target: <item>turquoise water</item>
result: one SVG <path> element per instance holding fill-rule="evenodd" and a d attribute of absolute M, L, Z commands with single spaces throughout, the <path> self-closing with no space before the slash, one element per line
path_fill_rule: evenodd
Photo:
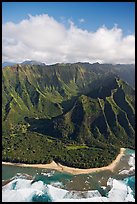
<path fill-rule="evenodd" d="M 67 173 L 63 173 L 53 170 L 40 169 L 36 168 L 24 167 L 18 167 L 14 166 L 2 165 L 2 178 L 5 182 L 10 179 L 13 180 L 7 184 L 3 186 L 2 193 L 3 197 L 3 201 L 7 201 L 15 202 L 13 201 L 24 202 L 54 202 L 59 201 L 63 199 L 63 202 L 71 201 L 75 202 L 78 198 L 79 200 L 84 199 L 83 202 L 95 201 L 100 200 L 102 202 L 109 201 L 105 199 L 112 199 L 112 202 L 114 197 L 118 199 L 128 199 L 128 201 L 134 202 L 135 194 L 135 174 L 133 171 L 130 175 L 128 174 L 118 174 L 124 169 L 119 169 L 115 172 L 105 171 L 96 173 L 76 175 L 72 175 Z M 131 168 L 131 163 L 128 168 L 129 159 L 131 158 L 133 163 L 132 154 L 136 154 L 134 150 L 126 149 L 125 154 L 121 163 L 126 161 L 127 163 L 126 167 L 128 167 L 127 169 L 129 172 L 129 167 Z M 113 184 L 112 186 L 108 186 L 108 180 L 112 178 Z M 130 191 L 125 193 L 125 186 L 130 186 Z M 123 197 L 128 194 L 128 198 Z M 109 197 L 110 193 L 114 195 Z M 120 195 L 117 194 L 121 191 Z M 134 162 L 132 166 L 134 166 Z M 7 197 L 6 195 L 10 195 Z"/>
<path fill-rule="evenodd" d="M 134 154 L 135 154 L 135 150 L 130 149 L 126 148 L 125 154 L 129 155 Z"/>
<path fill-rule="evenodd" d="M 135 175 L 132 176 L 126 177 L 124 180 L 124 182 L 133 190 L 133 194 L 135 198 Z M 125 154 L 130 155 L 135 154 L 135 150 L 129 149 L 127 148 L 125 152 Z"/>
<path fill-rule="evenodd" d="M 125 177 L 124 182 L 133 190 L 133 194 L 135 198 L 135 176 L 131 176 L 126 178 Z"/>

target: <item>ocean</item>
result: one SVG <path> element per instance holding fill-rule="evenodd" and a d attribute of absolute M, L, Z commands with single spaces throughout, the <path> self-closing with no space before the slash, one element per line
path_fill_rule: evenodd
<path fill-rule="evenodd" d="M 127 148 L 124 154 L 119 163 L 113 172 L 109 171 L 104 171 L 95 173 L 75 175 L 59 172 L 54 170 L 34 168 L 28 167 L 21 167 L 5 165 L 2 165 L 2 181 L 3 185 L 2 190 L 2 202 L 135 202 L 135 151 Z"/>

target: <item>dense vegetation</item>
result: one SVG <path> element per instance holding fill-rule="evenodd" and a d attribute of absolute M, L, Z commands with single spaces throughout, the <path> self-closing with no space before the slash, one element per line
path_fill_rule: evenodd
<path fill-rule="evenodd" d="M 15 65 L 11 67 L 5 67 L 2 71 L 2 130 L 3 134 L 2 139 L 2 157 L 4 161 L 31 163 L 48 163 L 53 160 L 69 166 L 81 168 L 100 167 L 108 164 L 117 156 L 120 147 L 125 147 L 134 148 L 135 128 L 135 90 L 120 78 L 126 77 L 123 73 L 122 68 L 126 70 L 128 69 L 127 65 L 119 65 L 115 66 L 109 65 L 101 65 L 97 63 L 92 65 L 88 63 L 77 63 L 73 64 L 58 64 L 49 66 L 31 65 Z M 132 81 L 130 75 L 128 83 Z"/>
<path fill-rule="evenodd" d="M 54 139 L 49 136 L 47 136 L 36 133 L 26 132 L 28 133 L 12 135 L 3 138 L 3 161 L 17 162 L 28 163 L 49 163 L 54 160 L 54 161 L 59 162 L 68 166 L 80 168 L 85 168 L 98 167 L 106 165 L 112 161 L 116 156 L 119 152 L 119 148 L 114 147 L 110 145 L 101 145 L 97 144 L 89 147 L 84 145 L 78 145 L 78 143 L 67 141 L 61 141 L 57 139 Z"/>

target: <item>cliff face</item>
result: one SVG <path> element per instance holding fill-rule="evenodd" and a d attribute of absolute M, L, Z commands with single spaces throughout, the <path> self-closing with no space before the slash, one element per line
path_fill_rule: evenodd
<path fill-rule="evenodd" d="M 97 90 L 92 92 L 87 95 L 82 95 L 77 98 L 71 108 L 68 112 L 49 120 L 45 119 L 34 119 L 30 118 L 25 120 L 30 124 L 29 130 L 38 132 L 44 134 L 59 138 L 65 138 L 78 141 L 78 142 L 89 145 L 95 143 L 96 141 L 112 143 L 113 144 L 125 145 L 129 141 L 134 141 L 135 130 L 134 107 L 133 101 L 134 95 L 125 92 L 130 87 L 122 81 L 115 78 L 113 82 L 107 86 L 101 88 L 101 90 Z"/>

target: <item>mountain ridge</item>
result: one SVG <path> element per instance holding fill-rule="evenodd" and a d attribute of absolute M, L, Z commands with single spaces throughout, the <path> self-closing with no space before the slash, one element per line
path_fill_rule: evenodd
<path fill-rule="evenodd" d="M 100 70 L 102 73 L 102 69 L 107 70 L 105 71 L 110 71 L 114 73 L 114 72 L 118 74 L 120 77 L 121 78 L 127 82 L 134 88 L 135 86 L 135 64 L 101 64 L 97 62 L 98 63 L 89 64 L 91 63 L 86 62 L 68 63 L 58 63 L 50 65 L 47 65 L 44 63 L 33 60 L 27 60 L 25 61 L 20 63 L 6 62 L 2 63 L 2 67 L 10 66 L 27 65 L 32 65 L 46 66 L 50 67 L 59 66 L 64 66 L 68 65 L 73 66 L 78 65 L 86 68 L 93 69 L 95 73 L 96 72 Z"/>
<path fill-rule="evenodd" d="M 13 66 L 18 64 L 23 65 L 38 65 L 45 66 L 46 64 L 38 61 L 32 60 L 26 60 L 20 63 L 14 62 L 3 62 L 2 64 L 2 68 L 9 66 Z"/>
<path fill-rule="evenodd" d="M 134 122 L 135 112 L 135 91 L 128 83 L 123 81 L 119 75 L 120 71 L 118 67 L 118 73 L 105 65 L 95 64 L 91 65 L 89 64 L 75 63 L 73 64 L 59 64 L 42 66 L 40 65 L 16 65 L 11 67 L 7 67 L 2 70 L 2 84 L 3 94 L 2 101 L 3 157 L 4 160 L 10 160 L 26 162 L 37 162 L 41 161 L 45 163 L 54 160 L 70 166 L 88 168 L 92 166 L 103 165 L 102 161 L 95 162 L 100 154 L 97 148 L 102 148 L 107 151 L 108 157 L 106 155 L 105 164 L 110 161 L 109 157 L 114 158 L 119 147 L 123 146 L 127 147 L 134 148 L 135 126 Z M 58 151 L 54 152 L 53 146 L 50 150 L 44 148 L 42 141 L 49 146 L 56 143 Z M 95 157 L 94 165 L 89 162 L 89 148 Z M 33 147 L 31 144 L 32 140 L 37 141 L 41 150 L 40 151 L 37 146 L 33 141 Z M 77 161 L 73 158 L 69 158 L 75 153 L 78 154 Z M 39 157 L 33 159 L 37 152 Z M 26 150 L 23 146 L 26 140 Z M 27 152 L 31 155 L 29 159 Z M 78 159 L 82 157 L 83 162 Z M 44 153 L 48 158 L 43 157 Z M 79 145 L 80 149 L 75 148 Z M 33 149 L 34 153 L 29 152 Z M 86 153 L 88 156 L 83 157 Z"/>

